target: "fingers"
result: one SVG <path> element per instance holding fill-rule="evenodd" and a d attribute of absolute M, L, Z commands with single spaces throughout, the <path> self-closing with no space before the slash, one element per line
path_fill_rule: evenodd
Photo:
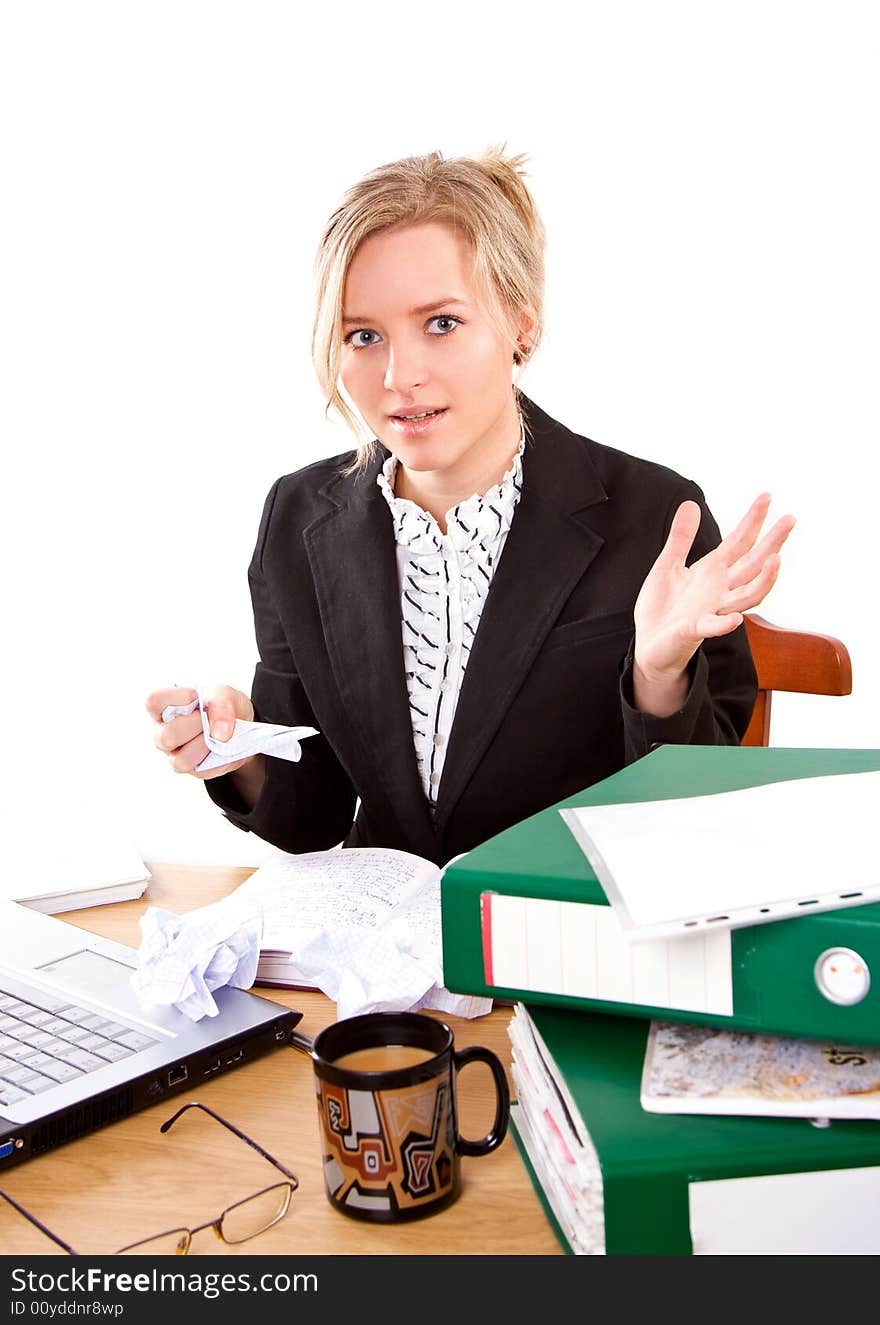
<path fill-rule="evenodd" d="M 761 603 L 776 582 L 780 568 L 780 551 L 795 524 L 793 515 L 781 516 L 762 537 L 761 531 L 770 503 L 770 493 L 762 493 L 755 499 L 737 526 L 715 549 L 688 566 L 686 560 L 700 524 L 701 508 L 694 502 L 681 503 L 676 513 L 663 549 L 637 597 L 635 616 L 643 669 L 645 656 L 651 658 L 653 667 L 664 671 L 686 663 L 701 639 L 713 639 L 730 633 L 742 625 L 744 613 Z"/>
<path fill-rule="evenodd" d="M 208 753 L 208 748 L 199 722 L 199 734 L 169 754 L 169 762 L 174 772 L 182 774 L 192 774 Z"/>
<path fill-rule="evenodd" d="M 774 553 L 766 558 L 759 573 L 750 581 L 726 595 L 719 609 L 720 612 L 744 612 L 762 602 L 778 578 L 781 562 L 779 555 Z"/>
<path fill-rule="evenodd" d="M 169 722 L 156 721 L 153 733 L 154 746 L 162 752 L 170 755 L 180 749 L 196 737 L 201 737 L 203 732 L 200 712 L 197 710 L 191 714 L 176 718 Z"/>
<path fill-rule="evenodd" d="M 718 549 L 723 555 L 730 566 L 751 549 L 755 542 L 768 512 L 771 500 L 771 493 L 763 492 L 755 499 L 744 516 L 737 525 L 721 542 Z"/>
<path fill-rule="evenodd" d="M 226 741 L 231 737 L 236 719 L 253 720 L 253 706 L 249 698 L 241 692 L 229 686 L 217 686 L 202 691 L 202 701 L 209 720 L 209 727 L 212 737 L 221 741 Z"/>
<path fill-rule="evenodd" d="M 156 721 L 160 721 L 162 712 L 167 706 L 185 706 L 197 699 L 197 693 L 194 689 L 185 687 L 173 687 L 155 691 L 150 694 L 146 701 L 146 708 L 151 717 Z"/>
<path fill-rule="evenodd" d="M 778 554 L 795 524 L 795 516 L 785 515 L 778 520 L 753 549 L 729 567 L 729 588 L 734 589 L 747 584 L 755 578 L 770 555 Z"/>
<path fill-rule="evenodd" d="M 679 506 L 673 518 L 667 538 L 656 564 L 669 567 L 676 566 L 684 566 L 699 528 L 701 519 L 701 509 L 695 501 L 687 500 Z"/>
<path fill-rule="evenodd" d="M 730 633 L 739 627 L 743 621 L 743 615 L 737 611 L 728 613 L 705 615 L 696 622 L 696 632 L 701 639 L 717 638 Z"/>
<path fill-rule="evenodd" d="M 741 521 L 722 541 L 717 550 L 721 553 L 733 572 L 732 586 L 743 583 L 752 578 L 767 556 L 780 550 L 795 524 L 795 517 L 789 514 L 778 519 L 769 532 L 756 544 L 757 539 L 770 506 L 771 494 L 764 492 L 757 497 Z M 745 564 L 740 566 L 742 560 Z"/>
<path fill-rule="evenodd" d="M 147 711 L 154 720 L 153 739 L 155 747 L 168 756 L 174 768 L 178 753 L 196 738 L 201 738 L 202 732 L 201 715 L 197 709 L 191 714 L 178 717 L 169 722 L 162 721 L 162 713 L 170 706 L 185 707 L 197 698 L 196 690 L 185 687 L 171 687 L 156 691 L 149 695 L 146 702 Z"/>

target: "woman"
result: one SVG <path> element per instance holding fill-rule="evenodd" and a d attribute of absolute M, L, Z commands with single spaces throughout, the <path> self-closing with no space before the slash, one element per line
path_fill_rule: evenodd
<path fill-rule="evenodd" d="M 319 247 L 313 353 L 326 398 L 358 433 L 357 411 L 375 440 L 277 481 L 267 500 L 249 573 L 260 661 L 250 697 L 226 686 L 211 692 L 206 705 L 213 735 L 227 739 L 236 717 L 318 728 L 296 764 L 259 755 L 204 774 L 195 771 L 206 751 L 198 712 L 163 725 L 162 709 L 194 699 L 193 691 L 159 690 L 148 699 L 157 743 L 176 771 L 207 778 L 209 793 L 232 821 L 288 851 L 371 845 L 401 848 L 441 862 L 607 775 L 661 743 L 739 743 L 757 692 L 741 614 L 762 601 L 779 573 L 779 551 L 794 522 L 786 516 L 761 537 L 770 497 L 762 494 L 723 543 L 698 487 L 671 471 L 579 437 L 539 409 L 516 386 L 517 369 L 536 352 L 542 329 L 544 231 L 516 159 L 493 150 L 479 159 L 410 158 L 378 169 L 353 186 L 331 218 Z"/>

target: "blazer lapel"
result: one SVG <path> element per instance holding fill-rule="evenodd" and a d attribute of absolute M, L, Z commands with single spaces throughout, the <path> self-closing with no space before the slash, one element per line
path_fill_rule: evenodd
<path fill-rule="evenodd" d="M 386 502 L 375 481 L 384 455 L 358 480 L 333 479 L 323 492 L 336 506 L 336 510 L 307 527 L 305 537 L 331 668 L 346 716 L 362 747 L 362 763 L 384 788 L 390 809 L 420 851 L 415 828 L 422 827 L 426 854 L 434 838 L 416 763 L 403 660 L 400 600 L 393 528 Z"/>
<path fill-rule="evenodd" d="M 439 792 L 436 828 L 443 828 L 501 722 L 566 599 L 605 542 L 577 513 L 605 500 L 605 491 L 582 442 L 523 396 L 522 402 L 530 436 L 523 457 L 523 491 L 484 606 L 463 682 Z"/>

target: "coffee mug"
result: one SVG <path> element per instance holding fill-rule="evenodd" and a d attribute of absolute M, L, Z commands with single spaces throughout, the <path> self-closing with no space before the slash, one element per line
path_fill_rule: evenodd
<path fill-rule="evenodd" d="M 324 1173 L 328 1199 L 339 1211 L 357 1218 L 379 1222 L 408 1220 L 437 1212 L 455 1199 L 460 1191 L 460 1156 L 482 1156 L 497 1148 L 506 1136 L 511 1108 L 505 1070 L 497 1057 L 484 1046 L 454 1050 L 452 1032 L 446 1024 L 419 1013 L 371 1013 L 339 1021 L 317 1034 L 312 1049 L 324 1159 Z M 487 1063 L 493 1075 L 496 1092 L 496 1115 L 491 1131 L 476 1142 L 459 1136 L 456 1114 L 456 1077 L 465 1065 L 475 1062 Z"/>

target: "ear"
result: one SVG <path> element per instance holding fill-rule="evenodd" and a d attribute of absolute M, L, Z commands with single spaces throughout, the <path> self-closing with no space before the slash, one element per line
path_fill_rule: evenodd
<path fill-rule="evenodd" d="M 537 325 L 537 320 L 531 310 L 523 309 L 519 318 L 516 348 L 514 354 L 514 361 L 518 364 L 529 358 L 534 348 L 532 338 Z"/>

